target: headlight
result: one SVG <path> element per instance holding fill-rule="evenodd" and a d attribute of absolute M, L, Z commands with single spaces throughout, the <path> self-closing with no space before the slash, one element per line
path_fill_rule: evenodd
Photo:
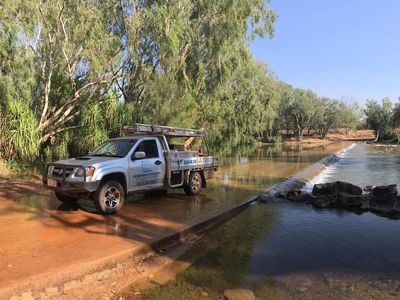
<path fill-rule="evenodd" d="M 86 167 L 85 169 L 82 168 L 78 168 L 78 169 L 75 174 L 75 177 L 82 177 L 84 176 L 84 172 L 86 172 L 86 177 L 94 176 L 93 175 L 95 171 L 95 168 L 93 167 Z"/>

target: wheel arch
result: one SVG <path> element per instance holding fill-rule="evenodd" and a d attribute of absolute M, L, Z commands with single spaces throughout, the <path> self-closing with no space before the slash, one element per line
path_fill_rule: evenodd
<path fill-rule="evenodd" d="M 121 172 L 113 172 L 115 173 L 110 173 L 106 175 L 103 176 L 100 182 L 100 185 L 108 181 L 114 180 L 118 182 L 122 185 L 124 189 L 125 195 L 127 194 L 127 182 L 125 174 Z"/>
<path fill-rule="evenodd" d="M 207 183 L 205 175 L 203 170 L 201 169 L 191 169 L 193 170 L 189 170 L 185 171 L 185 179 L 184 184 L 188 184 L 189 180 L 190 174 L 194 172 L 198 172 L 200 174 L 202 181 L 202 188 L 206 188 L 207 187 Z"/>

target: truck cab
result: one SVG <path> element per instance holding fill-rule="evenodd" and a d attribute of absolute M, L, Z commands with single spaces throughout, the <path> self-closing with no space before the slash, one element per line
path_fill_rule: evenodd
<path fill-rule="evenodd" d="M 124 126 L 125 137 L 107 140 L 87 155 L 54 162 L 47 165 L 43 182 L 45 186 L 54 191 L 57 198 L 64 203 L 72 203 L 83 197 L 92 199 L 98 211 L 104 214 L 114 214 L 122 208 L 128 193 L 171 188 L 183 188 L 187 195 L 193 195 L 199 193 L 207 184 L 207 180 L 213 177 L 214 171 L 218 171 L 218 157 L 209 156 L 199 149 L 191 151 L 187 149 L 195 138 L 202 138 L 204 146 L 208 149 L 206 142 L 206 134 L 205 130 L 199 130 L 144 124 L 135 124 L 131 126 Z M 184 144 L 171 146 L 170 141 L 175 138 L 184 139 Z"/>

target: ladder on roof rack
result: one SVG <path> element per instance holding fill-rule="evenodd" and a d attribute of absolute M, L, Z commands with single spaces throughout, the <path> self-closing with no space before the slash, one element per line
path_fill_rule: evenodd
<path fill-rule="evenodd" d="M 123 129 L 126 135 L 129 135 L 141 133 L 145 133 L 160 134 L 168 136 L 185 137 L 203 137 L 207 135 L 207 133 L 205 130 L 189 129 L 175 127 L 145 124 L 136 123 L 131 126 L 129 125 L 124 126 Z"/>

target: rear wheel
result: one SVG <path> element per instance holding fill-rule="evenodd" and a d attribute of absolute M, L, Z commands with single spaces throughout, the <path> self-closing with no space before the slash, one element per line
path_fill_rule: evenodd
<path fill-rule="evenodd" d="M 111 181 L 107 181 L 101 184 L 97 191 L 94 194 L 93 200 L 97 210 L 103 214 L 114 214 L 118 212 L 124 204 L 125 198 L 125 192 L 123 186 L 117 181 L 113 180 Z"/>
<path fill-rule="evenodd" d="M 201 190 L 203 185 L 201 174 L 198 172 L 191 172 L 189 176 L 189 180 L 188 181 L 184 186 L 184 190 L 187 195 L 195 195 L 199 193 L 200 193 Z"/>
<path fill-rule="evenodd" d="M 55 192 L 55 194 L 58 200 L 64 203 L 69 204 L 73 204 L 77 202 L 78 200 L 78 198 L 73 197 L 57 192 Z"/>

